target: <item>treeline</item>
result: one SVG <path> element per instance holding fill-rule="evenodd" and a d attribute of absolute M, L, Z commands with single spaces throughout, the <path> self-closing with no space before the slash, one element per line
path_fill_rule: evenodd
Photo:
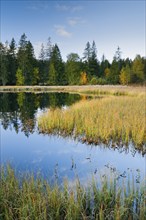
<path fill-rule="evenodd" d="M 103 54 L 101 61 L 97 58 L 97 52 L 96 45 L 94 40 L 91 45 L 88 41 L 84 50 L 82 59 L 77 53 L 70 53 L 67 57 L 67 61 L 65 62 L 63 61 L 60 50 L 57 44 L 52 44 L 50 37 L 45 47 L 42 43 L 39 59 L 35 58 L 33 45 L 27 38 L 25 34 L 23 34 L 20 39 L 18 46 L 17 47 L 14 37 L 9 44 L 8 41 L 4 44 L 0 42 L 0 85 L 70 85 L 103 84 L 122 84 L 124 85 L 136 83 L 144 83 L 146 78 L 146 58 L 139 55 L 136 56 L 134 60 L 121 58 L 121 51 L 119 47 L 117 49 L 113 58 L 112 62 L 109 62 Z"/>

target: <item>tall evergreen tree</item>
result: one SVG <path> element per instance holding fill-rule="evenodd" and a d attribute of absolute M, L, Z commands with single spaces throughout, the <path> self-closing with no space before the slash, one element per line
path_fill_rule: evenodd
<path fill-rule="evenodd" d="M 23 76 L 26 77 L 27 67 L 27 57 L 26 52 L 27 40 L 26 40 L 27 38 L 25 34 L 25 32 L 21 37 L 19 43 L 18 52 L 17 54 L 18 66 L 22 71 Z"/>
<path fill-rule="evenodd" d="M 8 68 L 9 80 L 9 84 L 13 84 L 12 85 L 16 84 L 16 73 L 17 67 L 16 52 L 16 43 L 13 37 L 9 46 L 8 55 Z"/>
<path fill-rule="evenodd" d="M 41 84 L 44 84 L 48 79 L 48 62 L 44 59 L 46 59 L 46 52 L 44 46 L 44 45 L 42 42 L 41 47 L 39 58 L 38 64 L 39 66 L 39 79 Z"/>
<path fill-rule="evenodd" d="M 95 41 L 93 41 L 91 51 L 91 57 L 89 59 L 89 72 L 92 78 L 94 76 L 99 76 L 99 64 L 97 58 L 97 51 Z"/>
<path fill-rule="evenodd" d="M 99 66 L 100 70 L 99 73 L 100 71 L 99 75 L 100 77 L 104 77 L 105 73 L 105 70 L 110 67 L 110 65 L 109 61 L 105 58 L 104 54 L 101 59 L 100 68 Z"/>
<path fill-rule="evenodd" d="M 51 37 L 49 37 L 47 43 L 45 51 L 45 54 L 46 60 L 49 60 L 51 56 L 52 49 L 53 45 L 52 47 Z"/>
<path fill-rule="evenodd" d="M 65 68 L 64 64 L 62 60 L 61 54 L 59 48 L 57 44 L 55 44 L 52 48 L 52 50 L 50 60 L 50 65 L 53 64 L 56 72 L 57 77 L 56 75 L 57 82 L 55 82 L 59 85 L 65 85 L 67 83 L 67 79 L 65 73 Z"/>
<path fill-rule="evenodd" d="M 5 85 L 7 84 L 9 80 L 8 69 L 8 57 L 7 53 L 8 53 L 7 45 L 2 45 L 4 44 L 0 43 L 0 83 L 1 85 Z"/>
<path fill-rule="evenodd" d="M 39 57 L 40 60 L 43 61 L 45 60 L 45 53 L 44 44 L 42 43 L 41 45 L 41 49 Z"/>
<path fill-rule="evenodd" d="M 116 84 L 119 83 L 119 78 L 120 72 L 122 68 L 122 65 L 121 52 L 119 45 L 118 47 L 113 58 L 113 59 L 110 69 L 110 73 L 108 77 L 109 84 L 110 83 Z"/>
<path fill-rule="evenodd" d="M 97 51 L 95 41 L 93 41 L 92 46 L 92 48 L 89 42 L 87 42 L 83 55 L 85 56 L 83 57 L 84 63 L 84 71 L 87 72 L 88 77 L 90 78 L 94 76 L 97 76 L 99 71 L 99 66 L 97 58 Z"/>
<path fill-rule="evenodd" d="M 89 42 L 88 41 L 84 50 L 83 56 L 83 60 L 85 60 L 86 62 L 90 62 L 89 61 L 91 57 L 91 46 Z"/>
<path fill-rule="evenodd" d="M 56 85 L 57 83 L 57 73 L 53 62 L 51 62 L 50 65 L 49 73 L 49 77 L 48 84 L 51 85 Z"/>
<path fill-rule="evenodd" d="M 26 52 L 25 50 L 26 56 L 26 71 L 25 80 L 25 84 L 29 85 L 30 84 L 31 86 L 33 79 L 33 71 L 35 64 L 34 50 L 33 46 L 30 41 L 28 41 L 26 47 Z"/>
<path fill-rule="evenodd" d="M 24 77 L 25 81 L 25 85 L 29 85 L 32 84 L 33 77 L 33 73 L 34 61 L 35 61 L 34 56 L 34 50 L 32 45 L 30 41 L 26 41 L 26 37 L 27 38 L 25 34 L 23 34 L 20 39 L 19 43 L 19 47 L 17 56 L 18 60 L 18 66 L 22 71 L 22 73 Z"/>
<path fill-rule="evenodd" d="M 72 85 L 79 84 L 80 80 L 80 74 L 82 70 L 81 67 L 81 63 L 79 55 L 76 53 L 70 53 L 67 57 L 67 61 L 65 67 L 65 71 L 67 78 L 68 84 Z"/>

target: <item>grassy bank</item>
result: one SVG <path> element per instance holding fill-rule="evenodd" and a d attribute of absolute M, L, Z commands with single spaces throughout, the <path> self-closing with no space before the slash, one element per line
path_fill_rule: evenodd
<path fill-rule="evenodd" d="M 109 85 L 88 85 L 84 86 L 0 86 L 0 92 L 49 92 L 54 91 L 63 92 L 67 92 L 80 93 L 98 95 L 130 95 L 145 94 L 146 92 L 146 90 L 144 86 L 123 86 L 119 85 L 115 86 Z"/>
<path fill-rule="evenodd" d="M 76 103 L 66 110 L 58 109 L 54 110 L 50 110 L 38 119 L 38 124 L 40 132 L 47 133 L 52 133 L 61 134 L 65 136 L 70 135 L 81 138 L 81 140 L 89 143 L 93 143 L 97 144 L 101 142 L 109 143 L 112 139 L 113 143 L 117 143 L 127 144 L 131 141 L 135 144 L 138 149 L 144 150 L 143 146 L 146 141 L 146 128 L 145 124 L 146 120 L 145 115 L 145 96 L 132 97 L 128 96 L 122 97 L 109 96 L 102 98 L 83 101 Z"/>
<path fill-rule="evenodd" d="M 145 207 L 144 186 L 137 184 L 133 179 L 133 185 L 128 182 L 119 185 L 116 179 L 111 179 L 110 181 L 105 177 L 101 180 L 100 185 L 93 179 L 86 189 L 82 186 L 78 180 L 75 188 L 68 187 L 67 180 L 61 188 L 56 184 L 54 186 L 50 186 L 48 182 L 40 178 L 34 179 L 33 176 L 22 177 L 16 178 L 13 170 L 8 166 L 6 170 L 1 169 L 1 174 L 0 183 L 1 187 L 0 194 L 0 219 L 7 220 L 20 220 L 24 219 L 31 220 L 43 220 L 47 219 L 54 220 L 79 220 L 96 219 L 100 220 L 107 219 L 115 220 L 132 219 L 142 220 L 145 219 Z"/>

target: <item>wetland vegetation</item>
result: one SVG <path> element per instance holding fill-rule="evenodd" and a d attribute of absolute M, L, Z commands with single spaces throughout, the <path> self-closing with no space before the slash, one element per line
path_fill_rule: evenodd
<path fill-rule="evenodd" d="M 91 144 L 92 143 L 96 144 L 101 142 L 108 143 L 111 141 L 114 143 L 128 144 L 130 141 L 134 143 L 136 147 L 144 151 L 144 145 L 146 141 L 145 113 L 145 96 L 130 97 L 130 96 L 119 97 L 111 96 L 104 97 L 100 97 L 99 99 L 95 99 L 82 101 L 73 105 L 67 110 L 60 109 L 50 110 L 39 118 L 38 125 L 41 132 L 48 133 L 55 133 L 65 135 L 71 135 L 74 137 L 79 137 L 82 141 L 86 141 Z"/>
<path fill-rule="evenodd" d="M 145 219 L 145 193 L 144 184 L 139 184 L 134 178 L 131 184 L 129 180 L 119 183 L 116 176 L 116 175 L 108 180 L 106 176 L 102 176 L 101 179 L 96 180 L 93 178 L 86 188 L 82 186 L 78 179 L 74 187 L 70 187 L 67 180 L 66 180 L 62 186 L 58 186 L 57 182 L 53 187 L 49 183 L 38 176 L 35 180 L 32 174 L 16 177 L 13 169 L 9 166 L 5 169 L 1 167 L 1 175 L 0 182 L 1 180 L 0 203 L 0 218 L 5 220 L 24 219 L 32 220 L 33 219 L 45 220 L 49 219 L 56 220 L 66 219 L 68 220 L 91 219 L 103 220 L 104 219 L 118 220 L 123 219 L 132 219 L 141 220 Z"/>
<path fill-rule="evenodd" d="M 16 135 L 15 140 L 23 132 L 29 141 L 29 136 L 33 135 L 39 146 L 28 146 L 29 150 L 23 149 L 23 156 L 20 155 L 19 148 L 21 149 L 20 142 L 10 141 L 13 145 L 18 145 L 18 157 L 22 160 L 28 158 L 31 151 L 36 151 L 39 157 L 38 161 L 40 161 L 40 154 L 44 153 L 52 171 L 57 165 L 54 156 L 62 153 L 57 151 L 62 147 L 65 152 L 61 158 L 68 166 L 67 159 L 68 155 L 66 149 L 70 150 L 69 142 L 65 150 L 62 144 L 56 150 L 55 146 L 50 147 L 48 140 L 46 145 L 48 150 L 43 152 L 42 139 L 40 143 L 38 137 L 42 137 L 36 130 L 37 124 L 40 133 L 43 133 L 66 137 L 70 136 L 89 144 L 94 145 L 94 148 L 100 148 L 104 144 L 105 149 L 109 147 L 109 150 L 117 148 L 120 154 L 120 148 L 127 152 L 130 148 L 131 142 L 134 149 L 134 155 L 131 157 L 134 164 L 135 153 L 138 152 L 142 155 L 145 155 L 146 130 L 145 123 L 145 88 L 102 86 L 104 87 L 71 87 L 65 88 L 58 93 L 48 93 L 37 90 L 30 94 L 29 89 L 26 93 L 0 93 L 1 101 L 1 124 L 4 130 L 15 130 Z M 18 171 L 16 168 L 19 165 L 7 166 L 7 162 L 2 163 L 0 170 L 1 175 L 0 180 L 1 189 L 0 194 L 0 219 L 8 220 L 19 219 L 53 219 L 66 219 L 70 220 L 87 219 L 96 219 L 100 220 L 107 219 L 115 220 L 128 219 L 133 219 L 137 220 L 145 219 L 145 181 L 142 174 L 142 178 L 140 178 L 140 170 L 136 167 L 136 175 L 123 171 L 119 173 L 117 169 L 104 164 L 111 171 L 111 175 L 104 173 L 104 171 L 100 172 L 104 167 L 97 168 L 97 162 L 95 162 L 95 166 L 88 182 L 87 179 L 88 170 L 92 160 L 91 155 L 92 149 L 89 149 L 88 156 L 81 151 L 84 156 L 79 163 L 71 157 L 71 168 L 60 167 L 65 170 L 62 176 L 64 182 L 59 183 L 56 175 L 56 180 L 52 183 L 50 176 L 44 178 L 42 173 L 37 175 L 33 172 L 26 172 L 19 170 L 21 166 L 27 165 L 21 161 Z M 78 177 L 78 170 L 85 163 L 84 174 L 84 184 L 80 180 L 80 173 Z M 98 151 L 96 158 L 98 162 L 100 155 L 104 161 L 104 157 L 107 153 L 106 164 L 109 160 L 108 153 Z M 37 159 L 33 155 L 33 161 L 29 162 L 30 170 L 35 168 Z M 69 172 L 76 172 L 73 180 L 68 178 Z M 125 165 L 119 164 L 131 172 L 129 162 Z M 130 153 L 125 153 L 119 163 L 125 163 L 124 157 Z M 3 154 L 7 155 L 7 146 L 3 147 Z M 45 165 L 45 163 L 37 162 L 39 167 Z M 72 94 L 68 94 L 67 90 L 74 94 L 77 90 L 78 95 Z M 12 150 L 17 155 L 13 147 L 10 155 L 13 155 Z M 6 155 L 6 161 L 12 157 Z M 50 153 L 54 147 L 55 154 Z M 90 94 L 92 98 L 87 97 L 86 94 Z M 57 160 L 61 164 L 60 160 L 57 155 Z M 61 139 L 55 143 L 61 143 Z M 24 140 L 21 135 L 20 141 Z M 46 137 L 42 136 L 43 140 Z M 9 145 L 8 149 L 11 149 Z"/>

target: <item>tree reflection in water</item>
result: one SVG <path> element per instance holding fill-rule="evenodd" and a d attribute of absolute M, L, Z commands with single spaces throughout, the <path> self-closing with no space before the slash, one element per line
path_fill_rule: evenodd
<path fill-rule="evenodd" d="M 71 105 L 81 99 L 81 96 L 76 94 L 60 93 L 37 93 L 39 94 L 31 93 L 0 93 L 0 116 L 1 124 L 5 130 L 9 127 L 15 129 L 16 133 L 21 132 L 19 131 L 24 132 L 24 134 L 28 137 L 30 133 L 34 133 L 36 126 L 36 114 L 38 110 L 38 109 L 43 110 L 46 108 L 53 108 L 67 106 Z"/>

